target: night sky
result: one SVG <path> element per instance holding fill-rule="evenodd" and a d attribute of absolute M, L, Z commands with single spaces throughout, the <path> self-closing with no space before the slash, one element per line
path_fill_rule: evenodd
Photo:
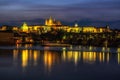
<path fill-rule="evenodd" d="M 58 20 L 62 21 L 64 25 L 74 25 L 75 22 L 78 22 L 80 26 L 97 26 L 99 27 L 108 25 L 112 28 L 120 28 L 120 0 L 0 0 L 0 25 L 15 25 L 19 26 L 22 25 L 23 22 L 27 22 L 29 25 L 33 25 L 40 24 L 38 25 L 44 24 L 44 19 L 49 18 L 49 16 L 52 16 Z"/>

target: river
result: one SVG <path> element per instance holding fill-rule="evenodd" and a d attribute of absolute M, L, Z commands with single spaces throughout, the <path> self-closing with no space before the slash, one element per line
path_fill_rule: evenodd
<path fill-rule="evenodd" d="M 0 80 L 120 80 L 120 75 L 119 77 L 120 71 L 120 48 L 118 47 L 104 47 L 84 46 L 72 46 L 72 45 L 69 47 L 52 47 L 36 45 L 26 44 L 28 45 L 5 46 L 0 46 Z"/>

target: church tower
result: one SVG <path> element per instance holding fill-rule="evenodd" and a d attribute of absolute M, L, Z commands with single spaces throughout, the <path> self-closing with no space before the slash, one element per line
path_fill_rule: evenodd
<path fill-rule="evenodd" d="M 57 21 L 50 16 L 50 18 L 45 20 L 45 25 L 50 26 L 55 26 L 62 25 L 60 21 Z"/>
<path fill-rule="evenodd" d="M 50 25 L 48 26 L 54 25 L 54 22 L 51 16 L 49 17 L 51 18 L 47 19 L 46 18 L 45 25 Z"/>

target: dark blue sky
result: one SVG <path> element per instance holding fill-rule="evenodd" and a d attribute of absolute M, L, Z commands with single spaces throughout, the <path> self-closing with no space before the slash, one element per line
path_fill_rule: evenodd
<path fill-rule="evenodd" d="M 64 24 L 71 24 L 75 22 L 75 21 L 79 23 L 79 25 L 86 26 L 90 25 L 101 26 L 109 25 L 113 28 L 119 28 L 120 26 L 120 0 L 0 0 L 0 25 L 7 24 L 11 24 L 11 25 L 15 24 L 16 25 L 20 25 L 25 21 L 29 23 L 30 24 L 42 24 L 44 19 L 49 18 L 47 17 L 52 16 L 58 20 L 60 20 L 64 22 Z"/>

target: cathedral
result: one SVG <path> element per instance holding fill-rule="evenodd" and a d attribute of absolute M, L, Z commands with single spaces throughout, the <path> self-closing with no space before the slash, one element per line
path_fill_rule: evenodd
<path fill-rule="evenodd" d="M 51 17 L 50 18 L 45 20 L 45 25 L 48 26 L 58 26 L 62 25 L 60 21 L 57 21 Z"/>

